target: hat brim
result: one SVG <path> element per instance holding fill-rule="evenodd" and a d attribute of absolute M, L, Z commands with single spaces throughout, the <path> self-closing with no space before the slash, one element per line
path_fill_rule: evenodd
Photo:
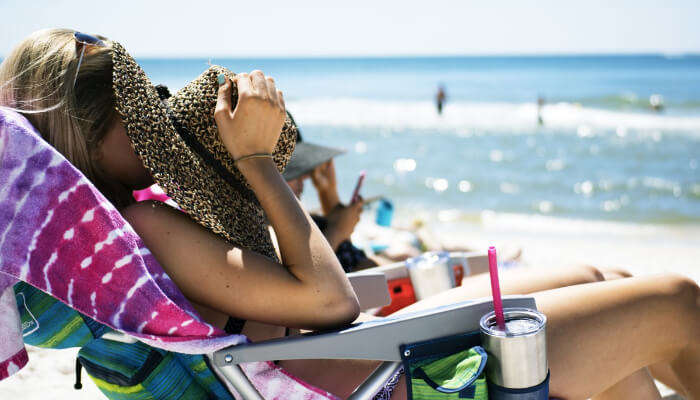
<path fill-rule="evenodd" d="M 290 181 L 311 173 L 315 168 L 324 163 L 339 155 L 346 153 L 346 150 L 324 146 L 306 142 L 297 143 L 291 158 L 284 171 L 283 176 L 285 180 Z"/>
<path fill-rule="evenodd" d="M 121 45 L 113 41 L 113 84 L 116 108 L 120 115 L 135 151 L 155 180 L 193 220 L 232 243 L 275 259 L 276 255 L 267 227 L 267 221 L 261 206 L 219 139 L 213 115 L 218 90 L 217 77 L 218 73 L 226 73 L 230 78 L 235 75 L 222 67 L 211 67 L 169 99 L 167 104 L 161 101 L 155 88 L 143 71 Z M 273 158 L 279 170 L 283 170 L 292 154 L 296 137 L 296 128 L 287 120 L 273 154 Z M 234 104 L 238 94 L 234 87 Z"/>

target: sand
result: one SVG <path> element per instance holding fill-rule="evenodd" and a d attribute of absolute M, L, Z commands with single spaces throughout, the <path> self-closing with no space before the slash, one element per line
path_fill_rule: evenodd
<path fill-rule="evenodd" d="M 427 225 L 435 237 L 446 245 L 467 245 L 472 248 L 485 248 L 492 244 L 504 248 L 522 248 L 522 262 L 529 265 L 556 268 L 566 264 L 585 263 L 595 265 L 623 266 L 635 274 L 647 274 L 668 271 L 684 274 L 700 282 L 700 226 L 645 225 L 605 222 L 591 222 L 539 217 L 484 213 L 478 222 L 467 222 L 451 219 L 450 215 L 431 216 L 434 222 Z M 63 350 L 46 350 L 29 347 L 30 362 L 22 371 L 0 383 L 0 399 L 98 399 L 105 398 L 83 370 L 83 390 L 72 389 L 75 378 L 75 349 Z M 669 393 L 668 389 L 662 389 L 663 394 Z M 407 224 L 413 221 L 402 221 Z"/>
<path fill-rule="evenodd" d="M 27 346 L 29 354 L 29 363 L 18 373 L 0 382 L 0 399 L 6 400 L 13 399 L 32 400 L 36 399 L 55 400 L 62 399 L 81 400 L 106 398 L 99 390 L 83 370 L 82 375 L 83 388 L 79 391 L 73 388 L 75 381 L 75 364 L 77 349 L 49 350 Z"/>
<path fill-rule="evenodd" d="M 477 249 L 487 249 L 489 245 L 502 246 L 512 252 L 515 247 L 522 250 L 522 260 L 525 265 L 552 268 L 575 264 L 586 264 L 603 267 L 607 266 L 622 267 L 637 275 L 671 272 L 681 273 L 700 283 L 700 225 L 662 225 L 565 219 L 537 216 L 483 213 L 479 223 L 460 223 L 443 216 L 443 222 L 437 220 L 429 226 L 435 237 L 449 247 L 464 244 Z"/>

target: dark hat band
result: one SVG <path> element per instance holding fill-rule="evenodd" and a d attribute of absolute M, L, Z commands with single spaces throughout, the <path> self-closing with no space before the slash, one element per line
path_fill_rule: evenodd
<path fill-rule="evenodd" d="M 241 194 L 248 201 L 259 204 L 257 199 L 252 192 L 252 191 L 245 187 L 239 179 L 229 171 L 215 158 L 213 154 L 204 147 L 191 132 L 178 121 L 169 105 L 165 101 L 163 103 L 167 109 L 167 114 L 177 133 L 189 148 L 204 160 L 206 164 L 213 168 L 216 173 L 233 188 Z"/>

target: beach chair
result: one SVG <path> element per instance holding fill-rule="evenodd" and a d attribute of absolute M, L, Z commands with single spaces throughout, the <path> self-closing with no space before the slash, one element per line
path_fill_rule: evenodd
<path fill-rule="evenodd" d="M 0 379 L 5 379 L 28 362 L 23 340 L 49 348 L 88 347 L 96 341 L 145 345 L 153 350 L 146 358 L 179 358 L 177 370 L 162 371 L 170 380 L 157 382 L 165 392 L 172 392 L 170 383 L 182 385 L 186 377 L 194 383 L 184 388 L 194 393 L 204 393 L 194 385 L 213 385 L 218 392 L 222 386 L 236 397 L 250 399 L 291 397 L 285 390 L 304 391 L 305 398 L 335 398 L 330 394 L 303 383 L 275 368 L 259 376 L 250 371 L 270 360 L 303 359 L 364 359 L 385 361 L 353 394 L 353 399 L 368 399 L 400 368 L 401 362 L 409 362 L 417 353 L 433 350 L 417 344 L 449 342 L 450 346 L 470 346 L 478 342 L 478 319 L 492 308 L 490 300 L 473 301 L 371 322 L 356 324 L 340 330 L 307 334 L 250 344 L 242 335 L 225 335 L 201 319 L 123 218 L 89 181 L 43 140 L 21 115 L 0 108 L 0 331 L 3 335 L 0 351 Z M 364 307 L 386 304 L 386 277 L 376 271 L 366 271 L 351 278 L 358 291 L 371 294 L 360 298 Z M 504 299 L 505 307 L 535 307 L 534 298 L 517 296 Z M 115 390 L 115 398 L 128 398 L 129 392 Z M 135 368 L 131 376 L 137 384 L 142 370 Z M 143 357 L 144 353 L 133 353 L 134 358 Z"/>

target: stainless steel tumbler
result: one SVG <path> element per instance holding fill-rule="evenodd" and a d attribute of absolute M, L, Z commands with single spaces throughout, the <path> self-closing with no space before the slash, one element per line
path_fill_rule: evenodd
<path fill-rule="evenodd" d="M 497 326 L 495 313 L 491 312 L 483 316 L 480 321 L 480 328 L 483 346 L 489 355 L 486 368 L 487 378 L 490 382 L 502 387 L 510 389 L 522 389 L 534 387 L 544 382 L 548 375 L 548 368 L 546 346 L 546 319 L 545 315 L 534 310 L 523 308 L 504 308 L 504 314 L 506 325 L 505 332 Z"/>

